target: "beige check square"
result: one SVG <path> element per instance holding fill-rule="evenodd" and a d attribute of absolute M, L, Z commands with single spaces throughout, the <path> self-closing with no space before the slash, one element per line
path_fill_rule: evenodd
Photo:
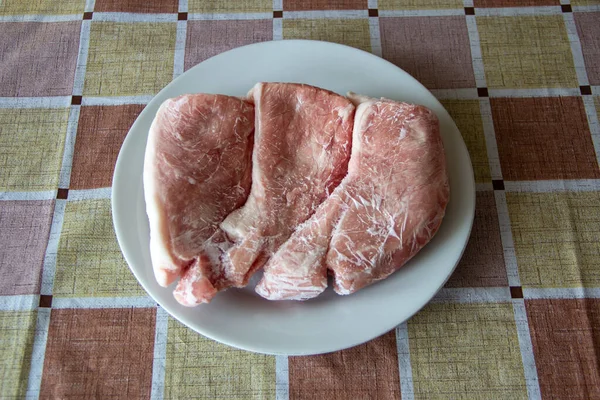
<path fill-rule="evenodd" d="M 462 9 L 464 6 L 464 2 L 460 0 L 427 0 L 423 1 L 415 0 L 378 0 L 378 10 L 416 10 L 439 9 Z"/>
<path fill-rule="evenodd" d="M 422 399 L 511 399 L 527 399 L 527 394 L 519 344 L 512 305 L 508 303 L 498 304 L 430 304 L 408 322 L 408 331 L 415 398 Z"/>
<path fill-rule="evenodd" d="M 561 15 L 536 16 L 484 17 L 477 17 L 481 48 L 487 83 L 490 88 L 524 89 L 528 88 L 577 87 L 578 83 L 576 77 L 574 64 L 566 29 Z"/>
<path fill-rule="evenodd" d="M 371 50 L 369 27 L 369 23 L 367 19 L 283 19 L 283 39 L 301 39 L 320 40 L 338 43 L 350 46 L 370 52 Z"/>
<path fill-rule="evenodd" d="M 600 240 L 600 192 L 561 192 L 559 193 L 510 193 L 506 195 L 519 271 L 520 278 L 523 286 L 536 288 L 553 287 L 600 287 Z"/>
<path fill-rule="evenodd" d="M 39 14 L 53 15 L 62 14 L 78 14 L 83 13 L 86 1 L 84 0 L 63 0 L 59 1 L 53 0 L 4 0 L 0 2 L 0 15 L 16 15 Z"/>
<path fill-rule="evenodd" d="M 155 94 L 172 80 L 176 34 L 176 23 L 133 23 L 93 22 L 91 26 L 89 50 L 84 88 L 84 96 L 115 96 Z"/>
<path fill-rule="evenodd" d="M 239 399 L 275 399 L 275 357 L 238 350 L 203 337 L 170 317 L 168 324 L 168 331 L 164 393 L 164 398 Z"/>
<path fill-rule="evenodd" d="M 267 13 L 265 12 L 271 13 L 273 10 L 273 2 L 270 0 L 258 0 L 224 1 L 198 0 L 188 0 L 188 11 L 191 13 Z"/>
<path fill-rule="evenodd" d="M 54 295 L 60 297 L 103 297 L 126 296 L 144 296 L 145 292 L 139 285 L 129 269 L 120 251 L 113 228 L 110 200 L 106 199 L 68 202 L 66 206 L 61 237 L 59 243 L 54 288 Z"/>
<path fill-rule="evenodd" d="M 571 0 L 570 3 L 571 5 L 576 6 L 595 6 L 600 5 L 600 1 L 598 0 Z"/>
<path fill-rule="evenodd" d="M 36 320 L 36 311 L 1 311 L 0 317 L 0 398 L 5 399 L 18 399 L 25 398 L 27 386 L 27 379 L 30 365 Z"/>
<path fill-rule="evenodd" d="M 453 119 L 459 129 L 466 144 L 469 152 L 474 170 L 475 178 L 476 182 L 480 183 L 491 182 L 491 177 L 482 120 L 478 100 L 441 100 L 442 103 Z"/>
<path fill-rule="evenodd" d="M 63 153 L 69 114 L 69 109 L 0 109 L 0 191 L 35 191 L 52 190 L 57 189 Z"/>

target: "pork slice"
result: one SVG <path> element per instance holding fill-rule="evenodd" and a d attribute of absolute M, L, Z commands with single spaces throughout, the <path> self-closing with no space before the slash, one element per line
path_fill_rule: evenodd
<path fill-rule="evenodd" d="M 231 213 L 220 225 L 221 230 L 213 238 L 214 245 L 206 262 L 212 265 L 206 269 L 219 270 L 230 286 L 243 287 L 254 272 L 261 267 L 298 226 L 312 215 L 318 206 L 333 190 L 347 173 L 347 166 L 350 155 L 352 130 L 355 107 L 349 100 L 332 92 L 307 85 L 282 83 L 259 83 L 248 93 L 256 108 L 256 127 L 253 159 L 251 192 L 244 206 Z M 175 295 L 184 305 L 195 305 L 203 298 L 201 285 L 196 285 L 195 268 L 191 269 L 181 280 Z"/>
<path fill-rule="evenodd" d="M 242 99 L 222 95 L 204 94 L 182 96 L 165 101 L 159 109 L 150 129 L 146 150 L 143 174 L 146 209 L 150 225 L 150 253 L 157 282 L 163 286 L 169 286 L 183 271 L 202 257 L 206 240 L 212 236 L 226 215 L 243 204 L 248 195 L 251 182 L 251 159 L 254 125 L 254 105 Z M 212 287 L 215 282 L 203 281 L 207 290 L 214 291 Z"/>
<path fill-rule="evenodd" d="M 358 103 L 353 134 L 353 147 L 347 176 L 311 218 L 297 229 L 290 238 L 265 265 L 263 278 L 256 288 L 257 293 L 268 299 L 275 300 L 287 299 L 304 300 L 317 296 L 327 287 L 327 270 L 334 275 L 334 290 L 339 294 L 349 294 L 388 276 L 401 267 L 429 242 L 440 226 L 449 197 L 445 158 L 437 117 L 428 108 L 404 103 L 353 96 Z"/>

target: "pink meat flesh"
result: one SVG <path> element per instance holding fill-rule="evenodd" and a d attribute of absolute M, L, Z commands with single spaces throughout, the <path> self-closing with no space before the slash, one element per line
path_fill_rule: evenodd
<path fill-rule="evenodd" d="M 232 212 L 220 225 L 221 231 L 216 233 L 212 240 L 214 245 L 205 261 L 211 266 L 195 265 L 183 276 L 177 289 L 179 301 L 187 305 L 197 304 L 206 297 L 202 292 L 202 283 L 198 283 L 196 270 L 220 271 L 230 286 L 243 287 L 254 272 L 259 269 L 289 236 L 298 225 L 308 219 L 345 176 L 350 155 L 352 130 L 355 107 L 348 99 L 328 91 L 307 85 L 276 83 L 259 83 L 248 93 L 256 108 L 256 127 L 253 160 L 251 193 L 243 207 Z"/>
<path fill-rule="evenodd" d="M 217 229 L 219 224 L 229 213 L 243 204 L 248 195 L 251 181 L 251 158 L 254 123 L 254 105 L 242 99 L 222 95 L 199 94 L 181 96 L 164 102 L 157 113 L 150 130 L 146 150 L 143 177 L 146 208 L 150 224 L 150 252 L 156 278 L 161 286 L 170 285 L 188 266 L 198 263 L 203 254 L 205 242 Z M 204 281 L 206 291 L 214 291 L 213 282 Z"/>
<path fill-rule="evenodd" d="M 437 117 L 425 107 L 391 101 L 352 96 L 358 104 L 353 133 L 353 148 L 347 176 L 311 218 L 301 225 L 266 264 L 264 276 L 255 289 L 263 297 L 273 300 L 290 299 L 303 300 L 318 296 L 327 286 L 327 270 L 334 275 L 334 290 L 339 294 L 349 294 L 388 276 L 401 267 L 431 240 L 441 223 L 449 197 L 445 158 Z"/>

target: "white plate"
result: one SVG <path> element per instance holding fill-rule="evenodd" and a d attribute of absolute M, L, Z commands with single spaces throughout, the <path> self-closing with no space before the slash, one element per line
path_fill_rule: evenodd
<path fill-rule="evenodd" d="M 134 274 L 144 288 L 164 309 L 181 322 L 207 337 L 238 348 L 262 353 L 296 355 L 316 354 L 347 348 L 367 341 L 392 329 L 412 316 L 431 299 L 451 275 L 467 243 L 474 215 L 475 199 L 475 185 L 469 155 L 459 132 L 451 118 L 434 96 L 412 77 L 392 64 L 372 54 L 337 44 L 312 41 L 273 41 L 241 47 L 221 54 L 199 64 L 176 79 L 161 91 L 146 107 L 131 128 L 121 149 L 115 169 L 112 192 L 113 219 L 118 240 L 125 258 Z M 349 296 L 338 296 L 330 289 L 317 298 L 306 302 L 272 302 L 255 295 L 252 285 L 244 289 L 231 289 L 218 295 L 210 304 L 189 308 L 179 305 L 172 296 L 173 287 L 161 288 L 154 279 L 149 252 L 149 230 L 143 195 L 142 176 L 144 153 L 148 131 L 159 105 L 165 100 L 182 94 L 203 92 L 242 96 L 258 81 L 302 82 L 344 94 L 349 90 L 365 95 L 395 99 L 424 105 L 432 109 L 439 117 L 449 170 L 451 197 L 441 228 L 433 240 L 407 265 L 387 279 Z"/>

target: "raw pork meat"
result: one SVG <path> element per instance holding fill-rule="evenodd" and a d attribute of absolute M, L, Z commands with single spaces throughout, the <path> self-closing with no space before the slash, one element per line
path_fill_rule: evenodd
<path fill-rule="evenodd" d="M 250 276 L 259 269 L 289 236 L 297 226 L 311 216 L 319 205 L 340 182 L 347 172 L 347 166 L 350 155 L 352 130 L 355 107 L 349 100 L 332 92 L 307 85 L 279 83 L 259 83 L 249 93 L 256 106 L 256 127 L 253 160 L 251 193 L 243 207 L 230 214 L 220 225 L 221 231 L 214 235 L 212 251 L 208 251 L 207 261 L 211 266 L 195 265 L 183 276 L 175 292 L 176 298 L 184 305 L 194 305 L 207 300 L 203 292 L 203 284 L 198 282 L 197 276 L 205 275 L 202 270 L 216 271 L 227 280 L 230 286 L 241 287 L 246 285 Z"/>
<path fill-rule="evenodd" d="M 266 264 L 264 276 L 255 289 L 262 296 L 270 300 L 290 299 L 303 300 L 318 296 L 327 286 L 327 270 L 334 275 L 334 289 L 339 294 L 350 294 L 370 284 L 387 277 L 403 265 L 431 240 L 441 223 L 449 197 L 445 158 L 437 117 L 428 108 L 384 99 L 379 100 L 353 96 L 358 105 L 355 118 L 352 153 L 347 176 L 311 218 L 300 226 L 289 239 Z"/>
<path fill-rule="evenodd" d="M 146 208 L 150 224 L 150 252 L 156 278 L 160 285 L 167 286 L 193 263 L 197 263 L 203 252 L 204 243 L 217 229 L 219 224 L 229 213 L 243 204 L 248 195 L 251 181 L 251 158 L 254 123 L 254 105 L 242 99 L 222 95 L 198 94 L 181 96 L 164 102 L 159 109 L 150 129 L 145 158 L 143 177 Z M 213 290 L 210 282 L 204 282 L 207 290 Z"/>

